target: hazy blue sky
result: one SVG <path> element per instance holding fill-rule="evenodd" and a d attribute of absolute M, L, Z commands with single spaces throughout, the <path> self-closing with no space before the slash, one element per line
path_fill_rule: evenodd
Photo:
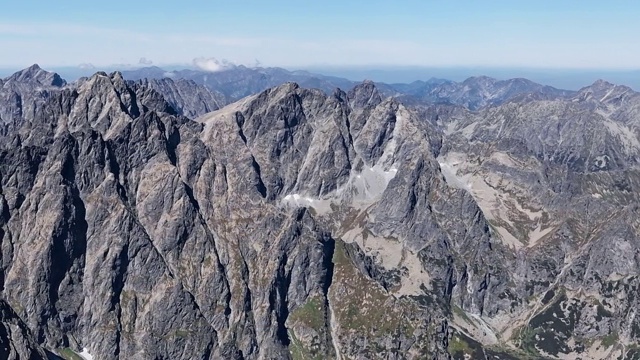
<path fill-rule="evenodd" d="M 623 69 L 640 68 L 640 50 L 638 39 L 640 32 L 640 1 L 522 1 L 518 0 L 448 1 L 443 0 L 351 1 L 340 0 L 312 1 L 241 1 L 121 1 L 44 1 L 4 1 L 0 15 L 0 67 L 22 67 L 35 62 L 45 66 L 76 66 L 85 62 L 100 66 L 112 64 L 138 64 L 144 56 L 146 64 L 191 64 L 193 59 L 213 57 L 251 65 L 258 59 L 263 65 L 294 67 L 340 65 L 495 66 L 558 68 L 608 68 Z"/>

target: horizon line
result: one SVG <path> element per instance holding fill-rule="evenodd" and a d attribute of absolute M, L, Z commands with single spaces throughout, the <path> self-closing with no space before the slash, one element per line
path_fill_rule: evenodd
<path fill-rule="evenodd" d="M 463 70 L 485 69 L 490 70 L 516 70 L 553 71 L 590 72 L 595 71 L 618 72 L 640 72 L 640 67 L 626 67 L 622 68 L 608 67 L 565 67 L 505 65 L 440 65 L 394 64 L 320 64 L 298 65 L 268 65 L 270 64 L 259 65 L 239 64 L 231 63 L 232 67 L 238 67 L 243 66 L 247 68 L 279 68 L 290 70 L 327 69 L 354 70 L 367 70 L 371 71 L 380 70 L 391 70 L 432 69 Z M 206 71 L 190 63 L 183 62 L 177 63 L 137 64 L 118 64 L 96 65 L 88 63 L 83 63 L 72 65 L 52 65 L 48 64 L 44 65 L 38 62 L 34 62 L 27 65 L 0 65 L 0 70 L 22 70 L 34 65 L 37 65 L 44 69 L 49 68 L 85 70 L 99 69 L 103 68 L 112 69 L 122 68 L 128 70 L 132 70 L 156 67 L 158 68 L 169 67 L 182 67 L 185 69 L 193 69 Z M 83 69 L 83 65 L 88 66 Z"/>

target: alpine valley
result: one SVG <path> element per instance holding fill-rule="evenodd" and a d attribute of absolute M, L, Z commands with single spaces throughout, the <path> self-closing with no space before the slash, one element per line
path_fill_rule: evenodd
<path fill-rule="evenodd" d="M 478 76 L 461 82 L 434 79 L 407 84 L 355 83 L 345 79 L 280 69 L 236 67 L 213 73 L 191 70 L 169 72 L 156 68 L 109 74 L 102 72 L 70 82 L 35 65 L 0 81 L 0 359 L 296 359 L 640 359 L 640 118 L 640 94 L 627 87 L 599 81 L 578 91 L 561 90 L 522 79 L 499 80 Z"/>

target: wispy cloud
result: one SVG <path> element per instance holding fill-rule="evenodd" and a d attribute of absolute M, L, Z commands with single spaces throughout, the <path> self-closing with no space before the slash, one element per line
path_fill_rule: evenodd
<path fill-rule="evenodd" d="M 207 58 L 203 57 L 193 59 L 192 64 L 199 69 L 209 72 L 217 72 L 233 68 L 236 65 L 226 60 L 219 60 L 215 58 L 211 57 Z"/>

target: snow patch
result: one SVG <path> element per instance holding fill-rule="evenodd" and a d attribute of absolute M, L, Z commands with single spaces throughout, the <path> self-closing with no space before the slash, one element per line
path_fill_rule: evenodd
<path fill-rule="evenodd" d="M 337 204 L 347 205 L 359 209 L 364 209 L 379 200 L 386 189 L 391 180 L 396 176 L 398 169 L 394 168 L 384 170 L 380 164 L 373 167 L 366 167 L 359 173 L 352 173 L 347 182 L 332 193 L 328 194 L 322 198 L 316 198 L 301 194 L 295 193 L 286 195 L 282 199 L 282 204 L 290 206 L 301 207 L 309 207 L 314 209 L 320 214 L 325 214 L 331 212 L 331 204 Z"/>
<path fill-rule="evenodd" d="M 94 359 L 92 355 L 90 354 L 88 349 L 87 348 L 83 348 L 81 352 L 77 354 L 80 356 L 85 360 L 92 360 Z"/>
<path fill-rule="evenodd" d="M 326 195 L 322 198 L 314 198 L 300 194 L 295 193 L 286 195 L 283 199 L 283 203 L 291 205 L 311 207 L 315 210 L 321 213 L 326 213 L 331 211 L 331 204 L 341 204 L 360 209 L 364 209 L 378 201 L 382 196 L 392 179 L 397 175 L 398 171 L 395 156 L 398 146 L 396 139 L 400 137 L 398 133 L 402 127 L 405 121 L 404 117 L 399 113 L 393 136 L 387 143 L 381 156 L 373 166 L 364 166 L 360 172 L 352 172 L 347 182 L 332 193 Z"/>

